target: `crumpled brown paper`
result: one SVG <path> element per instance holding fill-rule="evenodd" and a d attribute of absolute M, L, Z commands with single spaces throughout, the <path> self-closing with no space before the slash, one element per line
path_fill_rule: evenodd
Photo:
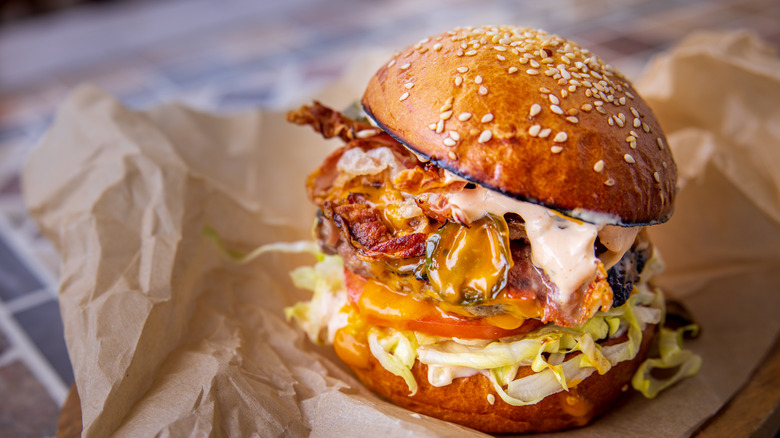
<path fill-rule="evenodd" d="M 140 113 L 129 111 L 99 89 L 87 86 L 75 90 L 61 108 L 48 134 L 32 153 L 22 178 L 27 206 L 43 232 L 62 253 L 60 297 L 66 337 L 82 405 L 84 436 L 358 436 L 368 431 L 377 436 L 482 436 L 477 432 L 412 413 L 377 399 L 360 385 L 327 348 L 314 347 L 283 317 L 282 308 L 306 296 L 287 279 L 287 271 L 309 258 L 273 253 L 244 266 L 221 259 L 215 245 L 202 234 L 205 225 L 213 226 L 230 247 L 248 250 L 264 243 L 307 239 L 314 211 L 304 194 L 303 179 L 334 146 L 308 130 L 286 124 L 281 113 L 254 112 L 223 117 L 199 113 L 173 104 Z M 684 180 L 673 220 L 652 230 L 670 268 L 663 281 L 670 294 L 681 296 L 703 326 L 703 336 L 688 345 L 705 359 L 701 372 L 650 401 L 632 393 L 621 405 L 593 425 L 560 436 L 686 436 L 708 418 L 744 383 L 780 330 L 776 309 L 780 308 L 780 107 L 780 63 L 751 35 L 732 33 L 695 35 L 653 63 L 640 87 L 666 129 Z M 343 99 L 325 102 L 338 106 L 357 96 L 375 65 L 326 93 Z"/>

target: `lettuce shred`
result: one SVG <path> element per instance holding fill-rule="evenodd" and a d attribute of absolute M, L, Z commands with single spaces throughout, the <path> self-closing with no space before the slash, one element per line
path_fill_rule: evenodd
<path fill-rule="evenodd" d="M 683 379 L 695 375 L 701 367 L 701 357 L 688 350 L 683 350 L 683 337 L 686 331 L 695 335 L 698 331 L 698 325 L 689 325 L 675 330 L 664 327 L 660 329 L 656 339 L 658 352 L 660 357 L 647 359 L 640 366 L 632 378 L 632 387 L 648 398 L 654 398 L 661 391 Z M 653 376 L 654 371 L 659 372 L 659 370 L 665 370 L 666 377 L 662 378 Z"/>

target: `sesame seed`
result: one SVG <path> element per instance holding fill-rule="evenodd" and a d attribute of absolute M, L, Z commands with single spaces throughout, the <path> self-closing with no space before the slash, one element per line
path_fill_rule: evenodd
<path fill-rule="evenodd" d="M 568 91 L 572 93 L 574 93 L 576 90 L 576 86 L 572 85 L 571 84 L 568 88 Z"/>
<path fill-rule="evenodd" d="M 546 129 L 542 129 L 538 135 L 541 138 L 546 138 L 551 134 L 552 130 L 549 128 L 544 128 Z"/>
<path fill-rule="evenodd" d="M 453 140 L 460 140 L 460 134 L 456 131 L 451 131 L 450 130 L 449 135 Z"/>
<path fill-rule="evenodd" d="M 444 120 L 440 119 L 437 123 L 436 128 L 436 132 L 438 133 L 442 133 L 444 129 Z"/>
<path fill-rule="evenodd" d="M 586 103 L 581 106 L 581 109 L 586 112 L 588 112 L 592 110 L 592 108 L 593 108 L 591 104 Z"/>
<path fill-rule="evenodd" d="M 526 70 L 526 73 L 530 75 L 535 75 L 539 74 L 539 71 L 535 69 L 530 69 Z"/>
<path fill-rule="evenodd" d="M 609 178 L 605 181 L 605 185 L 610 187 L 615 185 L 615 180 L 611 178 Z"/>
<path fill-rule="evenodd" d="M 448 102 L 440 108 L 440 112 L 444 112 L 452 109 L 452 103 Z"/>
<path fill-rule="evenodd" d="M 551 69 L 548 69 L 543 73 L 547 76 L 552 76 L 558 74 L 558 70 L 554 68 L 549 68 Z"/>
<path fill-rule="evenodd" d="M 492 137 L 492 131 L 490 130 L 485 130 L 483 131 L 482 131 L 478 139 L 479 144 L 480 143 L 485 143 L 489 141 Z"/>
<path fill-rule="evenodd" d="M 610 126 L 614 126 L 615 125 L 614 121 L 612 117 L 609 117 L 608 119 L 608 123 Z M 597 107 L 597 109 L 601 109 L 603 107 Z"/>
<path fill-rule="evenodd" d="M 578 80 L 574 79 L 570 79 L 572 80 L 569 80 L 569 83 L 574 86 L 580 86 L 581 84 Z"/>
<path fill-rule="evenodd" d="M 459 50 L 456 52 L 457 56 L 464 56 L 464 54 L 463 50 Z"/>
<path fill-rule="evenodd" d="M 488 113 L 484 115 L 481 120 L 482 123 L 487 123 L 493 121 L 494 117 L 492 113 Z"/>
<path fill-rule="evenodd" d="M 541 93 L 543 93 L 547 94 L 552 93 L 550 92 L 552 91 L 545 87 L 540 87 L 539 89 Z"/>
<path fill-rule="evenodd" d="M 406 63 L 400 66 L 401 71 L 402 70 L 405 70 L 409 68 L 410 67 L 410 63 Z"/>
<path fill-rule="evenodd" d="M 463 73 L 467 72 L 469 69 L 469 68 L 465 66 L 460 66 L 462 67 L 458 67 L 457 70 L 458 72 Z"/>
<path fill-rule="evenodd" d="M 663 150 L 664 148 L 664 144 L 663 140 L 659 137 L 657 138 L 657 142 L 659 149 Z"/>
<path fill-rule="evenodd" d="M 479 91 L 478 91 L 480 95 L 487 95 L 488 93 L 488 88 L 483 85 L 482 84 L 479 88 Z"/>
<path fill-rule="evenodd" d="M 630 132 L 629 130 L 629 134 L 634 137 L 638 138 L 639 136 L 635 131 L 631 130 Z"/>
<path fill-rule="evenodd" d="M 452 146 L 456 145 L 456 141 L 454 139 L 447 137 L 449 138 L 445 138 L 443 142 L 446 146 Z"/>
<path fill-rule="evenodd" d="M 642 127 L 643 131 L 647 133 L 651 132 L 650 131 L 650 127 L 647 123 L 643 122 Z"/>
<path fill-rule="evenodd" d="M 540 67 L 540 63 L 533 59 L 532 58 L 529 62 L 531 66 L 531 67 L 536 68 Z"/>
<path fill-rule="evenodd" d="M 432 123 L 428 125 L 429 129 L 434 130 L 436 129 L 436 123 Z"/>
<path fill-rule="evenodd" d="M 414 83 L 410 82 L 409 82 L 404 85 L 405 88 L 410 89 L 414 86 Z"/>
<path fill-rule="evenodd" d="M 573 116 L 577 115 L 579 111 L 575 108 L 571 108 L 567 110 L 565 114 L 568 116 Z"/>
<path fill-rule="evenodd" d="M 513 66 L 511 66 L 510 68 L 509 66 L 508 73 L 514 73 L 518 71 L 517 67 Z"/>
<path fill-rule="evenodd" d="M 357 138 L 361 139 L 370 137 L 376 135 L 379 131 L 375 129 L 364 129 L 359 131 L 355 134 L 356 138 Z"/>
<path fill-rule="evenodd" d="M 392 67 L 396 62 L 395 58 L 394 60 L 393 58 L 387 65 L 388 68 Z"/>
<path fill-rule="evenodd" d="M 469 119 L 472 115 L 470 112 L 463 112 L 458 115 L 458 120 L 463 121 L 465 121 Z"/>
<path fill-rule="evenodd" d="M 539 104 L 533 104 L 530 109 L 529 115 L 532 117 L 540 113 L 542 108 Z"/>
<path fill-rule="evenodd" d="M 526 58 L 520 58 L 519 60 L 520 64 L 523 64 L 524 65 L 528 63 L 528 59 Z"/>
<path fill-rule="evenodd" d="M 626 122 L 626 120 L 627 120 L 625 115 L 621 112 L 622 113 L 618 113 L 618 117 L 621 121 Z"/>
<path fill-rule="evenodd" d="M 451 160 L 457 160 L 458 158 L 457 154 L 453 151 L 449 151 L 448 156 Z"/>
<path fill-rule="evenodd" d="M 463 80 L 464 79 L 460 76 L 456 76 L 454 80 L 456 86 L 460 86 L 462 84 Z"/>
<path fill-rule="evenodd" d="M 399 101 L 402 101 L 408 98 L 409 97 L 409 93 L 407 92 L 405 92 L 400 96 Z"/>
<path fill-rule="evenodd" d="M 624 157 L 623 157 L 626 162 L 630 164 L 634 164 L 636 162 L 633 156 L 629 154 L 625 154 Z"/>
<path fill-rule="evenodd" d="M 618 125 L 621 128 L 625 126 L 625 124 L 623 120 L 621 118 L 613 116 L 613 118 Z"/>
<path fill-rule="evenodd" d="M 637 118 L 641 117 L 640 116 L 638 112 L 634 107 L 630 107 L 630 110 L 633 115 Z"/>
<path fill-rule="evenodd" d="M 508 49 L 506 47 L 502 46 L 494 46 L 494 48 L 495 50 L 504 52 Z"/>
<path fill-rule="evenodd" d="M 436 51 L 437 51 L 441 50 L 442 46 L 442 44 L 441 43 L 437 43 L 433 45 L 433 49 Z"/>
<path fill-rule="evenodd" d="M 547 57 L 543 59 L 540 62 L 544 64 L 549 64 L 554 62 L 554 61 L 551 57 Z"/>
<path fill-rule="evenodd" d="M 634 118 L 633 122 L 633 126 L 636 128 L 640 128 L 642 125 L 642 123 L 640 119 L 638 118 Z"/>
<path fill-rule="evenodd" d="M 605 164 L 603 160 L 598 160 L 594 165 L 593 169 L 597 172 L 602 172 L 605 166 Z"/>
<path fill-rule="evenodd" d="M 470 50 L 463 53 L 467 56 L 472 56 L 476 55 L 477 51 L 475 50 Z"/>
<path fill-rule="evenodd" d="M 446 111 L 441 113 L 440 116 L 441 120 L 448 120 L 452 115 L 453 111 L 452 110 L 448 110 Z"/>
<path fill-rule="evenodd" d="M 476 82 L 474 83 L 481 84 L 483 81 L 483 79 L 481 75 L 477 75 L 474 80 Z"/>
<path fill-rule="evenodd" d="M 528 131 L 529 133 L 532 137 L 536 137 L 540 133 L 541 129 L 541 126 L 539 125 L 534 125 L 530 127 Z"/>
<path fill-rule="evenodd" d="M 586 97 L 592 97 L 592 91 L 590 89 L 586 89 L 585 92 Z"/>
<path fill-rule="evenodd" d="M 551 105 L 550 107 L 551 111 L 557 114 L 562 114 L 564 113 L 560 106 L 556 105 Z"/>
<path fill-rule="evenodd" d="M 626 142 L 631 143 L 632 141 L 636 141 L 636 139 L 633 135 L 629 135 L 625 140 Z"/>
<path fill-rule="evenodd" d="M 608 114 L 607 113 L 607 112 L 603 107 L 599 106 L 600 107 L 596 107 L 596 110 L 600 113 L 604 115 Z"/>
<path fill-rule="evenodd" d="M 496 56 L 499 61 L 504 61 L 506 60 L 505 56 L 504 56 L 500 54 Z"/>
<path fill-rule="evenodd" d="M 557 145 L 550 147 L 551 152 L 555 154 L 562 152 L 563 148 L 563 147 Z"/>
<path fill-rule="evenodd" d="M 664 167 L 665 170 L 667 167 L 667 162 L 663 161 L 665 162 L 662 162 L 662 166 Z"/>
<path fill-rule="evenodd" d="M 568 138 L 568 136 L 566 132 L 565 132 L 562 131 L 557 133 L 553 140 L 555 142 L 562 143 L 560 142 L 565 142 Z"/>
<path fill-rule="evenodd" d="M 553 93 L 549 94 L 549 99 L 552 104 L 558 105 L 560 102 L 560 101 Z"/>
<path fill-rule="evenodd" d="M 660 183 L 661 182 L 661 178 L 659 172 L 655 171 L 657 172 L 654 172 L 653 176 L 656 181 L 656 182 Z"/>
<path fill-rule="evenodd" d="M 630 99 L 634 100 L 635 98 L 635 96 L 631 93 L 627 91 L 625 93 Z"/>
<path fill-rule="evenodd" d="M 578 123 L 578 118 L 573 116 L 570 116 L 565 119 L 571 123 Z"/>

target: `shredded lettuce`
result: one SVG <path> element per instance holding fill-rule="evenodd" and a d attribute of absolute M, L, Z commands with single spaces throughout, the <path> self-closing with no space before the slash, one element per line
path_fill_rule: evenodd
<path fill-rule="evenodd" d="M 382 330 L 376 327 L 369 328 L 368 338 L 370 351 L 383 367 L 390 372 L 404 379 L 410 391 L 410 395 L 416 394 L 418 387 L 417 383 L 410 369 L 416 361 L 416 339 L 413 335 L 394 330 Z"/>
<path fill-rule="evenodd" d="M 660 329 L 656 339 L 660 357 L 647 359 L 642 363 L 632 379 L 632 387 L 648 398 L 654 398 L 661 391 L 677 382 L 698 372 L 701 366 L 701 358 L 692 352 L 682 348 L 683 342 L 683 336 L 686 331 L 694 333 L 698 332 L 698 325 L 689 325 L 675 330 L 664 327 Z M 659 370 L 668 370 L 667 374 L 672 373 L 664 378 L 654 377 L 653 372 Z"/>
<path fill-rule="evenodd" d="M 316 256 L 318 260 L 314 266 L 303 266 L 295 269 L 290 274 L 295 286 L 299 288 L 312 291 L 314 295 L 310 301 L 299 302 L 292 306 L 284 309 L 287 320 L 295 319 L 311 340 L 319 344 L 332 343 L 338 329 L 347 325 L 348 321 L 348 313 L 342 310 L 349 304 L 344 283 L 343 264 L 342 259 L 338 256 L 329 256 L 318 252 Z"/>

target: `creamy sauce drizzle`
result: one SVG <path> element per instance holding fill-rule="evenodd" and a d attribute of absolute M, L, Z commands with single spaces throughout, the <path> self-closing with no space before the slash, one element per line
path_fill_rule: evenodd
<path fill-rule="evenodd" d="M 581 286 L 589 283 L 595 277 L 598 267 L 594 247 L 596 237 L 603 233 L 610 256 L 610 261 L 613 265 L 632 244 L 638 232 L 638 227 L 628 228 L 595 224 L 568 219 L 550 209 L 534 204 L 517 200 L 481 187 L 445 195 L 455 217 L 459 218 L 466 223 L 479 219 L 489 212 L 496 215 L 503 215 L 511 212 L 520 215 L 525 222 L 526 232 L 530 241 L 533 264 L 543 270 L 559 288 L 561 293 L 556 301 L 563 305 L 568 304 L 574 292 Z"/>

